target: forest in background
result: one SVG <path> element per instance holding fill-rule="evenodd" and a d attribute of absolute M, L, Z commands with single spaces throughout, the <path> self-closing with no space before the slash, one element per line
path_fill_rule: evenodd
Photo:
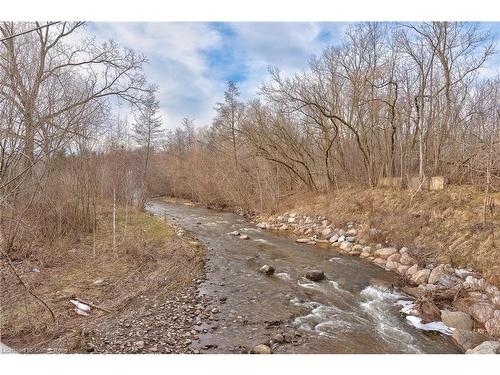
<path fill-rule="evenodd" d="M 490 195 L 498 191 L 500 172 L 499 76 L 484 78 L 480 71 L 495 52 L 492 36 L 474 23 L 437 22 L 404 24 L 386 23 L 361 23 L 348 27 L 341 43 L 325 49 L 321 55 L 310 58 L 308 69 L 289 76 L 272 67 L 257 96 L 247 101 L 241 100 L 237 83 L 229 82 L 222 101 L 215 104 L 216 116 L 211 125 L 199 126 L 188 115 L 175 130 L 163 131 L 155 85 L 147 82 L 142 69 L 147 62 L 145 57 L 112 41 L 101 44 L 92 39 L 77 41 L 72 37 L 85 23 L 21 23 L 3 22 L 0 27 L 0 235 L 3 256 L 22 259 L 36 253 L 38 248 L 67 237 L 77 238 L 83 233 L 95 233 L 101 220 L 115 220 L 116 205 L 123 207 L 126 216 L 130 206 L 142 207 L 148 196 L 171 195 L 218 207 L 228 206 L 245 210 L 276 212 L 296 193 L 329 194 L 354 186 L 372 188 L 384 177 L 398 178 L 404 188 L 413 176 L 419 180 L 415 195 L 431 176 L 445 176 L 451 184 L 471 184 L 484 194 L 483 224 L 494 219 L 494 203 Z M 130 119 L 117 119 L 113 111 L 118 101 L 130 105 L 133 113 Z"/>

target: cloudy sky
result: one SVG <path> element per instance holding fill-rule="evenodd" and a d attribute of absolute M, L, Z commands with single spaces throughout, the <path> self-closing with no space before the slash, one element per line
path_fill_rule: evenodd
<path fill-rule="evenodd" d="M 308 57 L 320 53 L 326 46 L 339 43 L 348 24 L 339 22 L 327 23 L 215 23 L 189 22 L 179 23 L 170 22 L 160 23 L 89 23 L 87 32 L 101 39 L 113 39 L 120 44 L 145 54 L 149 61 L 145 69 L 148 79 L 159 86 L 159 98 L 166 127 L 173 128 L 180 124 L 183 117 L 194 118 L 197 126 L 209 125 L 213 116 L 215 103 L 221 100 L 228 80 L 236 81 L 240 89 L 243 99 L 247 99 L 255 95 L 260 85 L 267 77 L 267 66 L 277 66 L 285 73 L 293 73 L 307 66 Z M 500 54 L 497 53 L 484 74 L 495 74 L 500 64 Z M 483 26 L 492 29 L 496 36 L 496 40 L 500 40 L 500 24 L 483 24 Z"/>

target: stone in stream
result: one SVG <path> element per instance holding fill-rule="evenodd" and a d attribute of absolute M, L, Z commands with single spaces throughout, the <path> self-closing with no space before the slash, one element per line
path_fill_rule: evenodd
<path fill-rule="evenodd" d="M 486 341 L 472 349 L 467 350 L 465 354 L 496 354 L 500 353 L 500 342 L 496 341 Z"/>
<path fill-rule="evenodd" d="M 244 240 L 250 239 L 249 238 L 249 236 L 247 235 L 243 235 L 245 234 L 241 235 L 240 234 L 239 239 Z"/>
<path fill-rule="evenodd" d="M 442 310 L 441 313 L 441 319 L 444 324 L 450 327 L 457 329 L 469 331 L 473 329 L 473 322 L 469 314 L 460 311 L 456 311 Z"/>
<path fill-rule="evenodd" d="M 259 272 L 263 273 L 268 276 L 270 276 L 274 274 L 275 270 L 272 266 L 267 265 L 263 265 L 259 270 Z"/>
<path fill-rule="evenodd" d="M 300 243 L 309 243 L 310 241 L 310 239 L 308 238 L 300 238 L 295 240 L 297 241 L 295 242 Z"/>
<path fill-rule="evenodd" d="M 272 354 L 272 352 L 271 348 L 267 345 L 263 344 L 260 344 L 253 347 L 250 352 L 252 354 Z"/>
<path fill-rule="evenodd" d="M 268 223 L 266 222 L 259 222 L 256 226 L 261 229 L 266 229 L 268 225 Z"/>
<path fill-rule="evenodd" d="M 241 234 L 239 232 L 235 230 L 236 231 L 234 231 L 228 234 L 235 236 L 239 236 Z"/>
<path fill-rule="evenodd" d="M 310 270 L 306 272 L 305 277 L 310 280 L 313 281 L 320 281 L 324 279 L 325 279 L 325 274 L 320 270 Z"/>

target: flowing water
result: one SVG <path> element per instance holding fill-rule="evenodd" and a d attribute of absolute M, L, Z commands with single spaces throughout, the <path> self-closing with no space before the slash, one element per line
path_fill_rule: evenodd
<path fill-rule="evenodd" d="M 296 333 L 294 342 L 276 347 L 275 352 L 280 353 L 459 353 L 449 336 L 432 332 L 421 331 L 412 326 L 400 312 L 402 300 L 409 299 L 386 286 L 396 283 L 397 275 L 356 257 L 344 256 L 333 249 L 296 243 L 282 234 L 261 230 L 236 214 L 183 205 L 152 201 L 146 207 L 149 212 L 172 220 L 193 234 L 208 247 L 207 279 L 200 287 L 200 292 L 213 296 L 217 300 L 227 298 L 220 306 L 219 320 L 205 326 L 208 332 L 201 335 L 200 341 L 192 344 L 196 348 L 209 348 L 208 352 L 221 353 L 239 352 L 254 345 L 268 341 L 280 329 Z M 313 283 L 302 276 L 310 269 L 319 269 L 325 272 L 326 280 Z M 266 263 L 276 268 L 276 273 L 269 278 L 258 271 Z M 247 240 L 242 240 L 229 233 L 236 230 L 251 237 Z"/>

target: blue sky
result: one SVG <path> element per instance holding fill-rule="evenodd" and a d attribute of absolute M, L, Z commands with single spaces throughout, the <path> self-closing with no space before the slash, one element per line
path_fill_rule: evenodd
<path fill-rule="evenodd" d="M 121 45 L 131 48 L 146 55 L 149 61 L 145 69 L 148 80 L 158 85 L 160 90 L 159 95 L 162 115 L 167 128 L 173 128 L 181 123 L 183 117 L 194 118 L 197 126 L 209 125 L 213 116 L 215 103 L 221 100 L 228 80 L 237 81 L 243 100 L 253 97 L 261 84 L 267 77 L 268 66 L 278 66 L 284 74 L 291 74 L 307 67 L 308 56 L 320 54 L 326 46 L 339 43 L 348 24 L 339 22 L 321 23 L 288 22 L 268 23 L 245 23 L 161 22 L 127 23 L 113 22 L 111 23 L 89 23 L 86 32 L 100 39 L 113 39 Z M 500 54 L 496 53 L 483 74 L 492 76 L 500 67 Z M 496 40 L 500 40 L 500 24 L 483 24 L 493 30 Z"/>

